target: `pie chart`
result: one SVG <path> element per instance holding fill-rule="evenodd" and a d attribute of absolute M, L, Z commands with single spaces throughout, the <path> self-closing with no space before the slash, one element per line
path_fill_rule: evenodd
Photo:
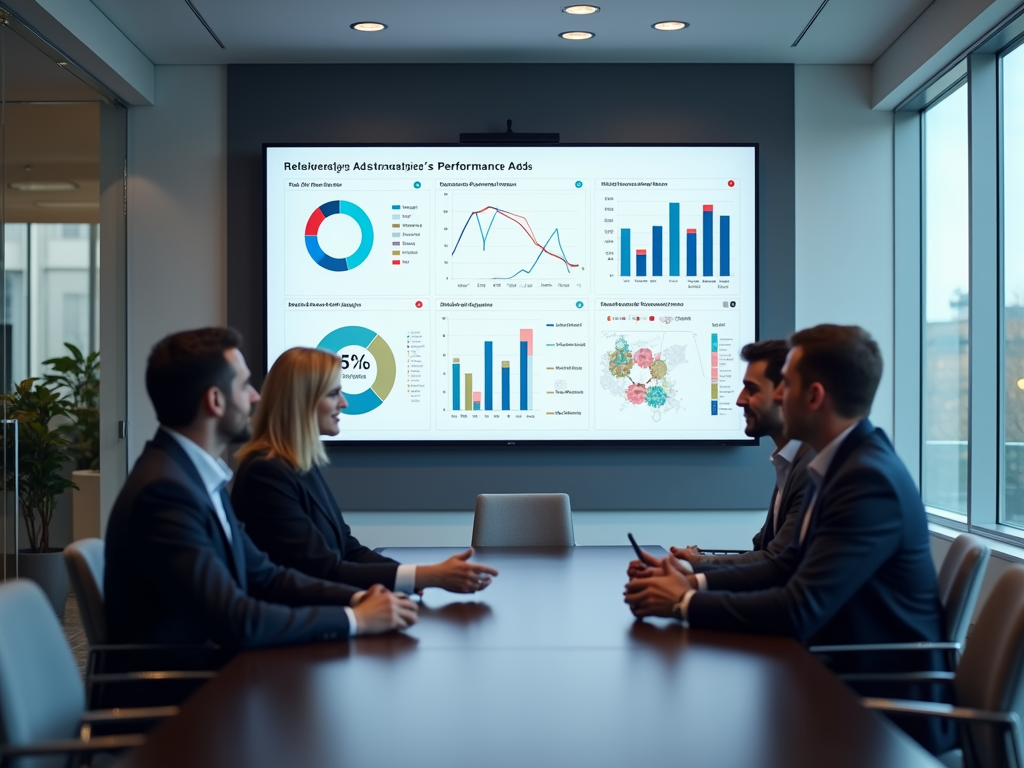
<path fill-rule="evenodd" d="M 396 363 L 392 350 L 384 339 L 374 331 L 360 326 L 345 326 L 329 333 L 320 342 L 317 347 L 335 354 L 346 348 L 358 348 L 367 351 L 372 357 L 373 365 L 362 356 L 354 355 L 343 356 L 342 389 L 349 406 L 341 412 L 345 415 L 361 415 L 372 411 L 382 404 L 393 388 L 396 376 Z M 350 393 L 345 386 L 346 369 L 345 364 L 349 362 L 346 357 L 351 358 L 353 370 L 376 368 L 375 376 L 367 388 L 360 392 Z"/>

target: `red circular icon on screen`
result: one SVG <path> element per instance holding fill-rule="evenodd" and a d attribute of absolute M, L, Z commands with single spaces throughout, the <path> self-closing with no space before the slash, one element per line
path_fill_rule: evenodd
<path fill-rule="evenodd" d="M 423 302 L 419 300 L 418 299 L 415 303 L 416 308 L 422 308 L 423 306 Z"/>
<path fill-rule="evenodd" d="M 650 316 L 648 320 L 653 322 L 655 319 L 655 317 L 654 316 Z"/>
<path fill-rule="evenodd" d="M 728 182 L 728 186 L 730 187 L 734 187 L 735 186 L 735 182 L 733 180 L 729 180 Z"/>

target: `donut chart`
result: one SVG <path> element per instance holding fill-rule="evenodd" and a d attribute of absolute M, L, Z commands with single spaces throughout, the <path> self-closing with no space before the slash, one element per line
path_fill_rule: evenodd
<path fill-rule="evenodd" d="M 374 382 L 363 392 L 356 394 L 344 393 L 349 406 L 341 412 L 346 415 L 360 415 L 374 410 L 382 404 L 393 388 L 396 376 L 396 363 L 392 351 L 384 339 L 374 331 L 360 326 L 346 326 L 328 333 L 316 347 L 336 354 L 347 346 L 362 347 L 371 353 L 377 364 L 377 372 Z"/>
<path fill-rule="evenodd" d="M 371 221 L 365 211 L 356 204 L 342 200 L 328 201 L 315 209 L 308 219 L 305 230 L 305 240 L 307 251 L 316 263 L 324 269 L 337 272 L 348 271 L 357 267 L 369 256 L 373 245 L 374 237 Z M 346 215 L 353 219 L 360 228 L 361 240 L 355 251 L 346 257 L 329 256 L 320 245 L 318 234 L 321 225 L 326 218 L 337 214 Z"/>

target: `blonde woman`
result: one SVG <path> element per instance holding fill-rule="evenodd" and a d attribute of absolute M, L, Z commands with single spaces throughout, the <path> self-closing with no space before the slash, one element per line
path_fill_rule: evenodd
<path fill-rule="evenodd" d="M 320 435 L 338 435 L 341 410 L 348 406 L 341 389 L 339 356 L 318 349 L 295 347 L 281 355 L 270 370 L 264 384 L 260 404 L 254 418 L 251 440 L 239 451 L 240 464 L 231 494 L 232 504 L 251 538 L 274 562 L 320 578 L 364 588 L 378 583 L 399 592 L 417 592 L 429 587 L 438 587 L 454 592 L 470 593 L 485 588 L 498 571 L 485 565 L 471 562 L 472 548 L 435 565 L 402 565 L 361 545 L 351 533 L 319 469 L 329 462 Z"/>

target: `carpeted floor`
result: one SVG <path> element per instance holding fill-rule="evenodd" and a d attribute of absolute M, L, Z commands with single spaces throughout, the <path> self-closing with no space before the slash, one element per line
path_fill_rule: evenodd
<path fill-rule="evenodd" d="M 79 669 L 83 677 L 88 655 L 88 642 L 85 634 L 77 601 L 73 593 L 69 592 L 62 624 L 65 634 Z"/>

